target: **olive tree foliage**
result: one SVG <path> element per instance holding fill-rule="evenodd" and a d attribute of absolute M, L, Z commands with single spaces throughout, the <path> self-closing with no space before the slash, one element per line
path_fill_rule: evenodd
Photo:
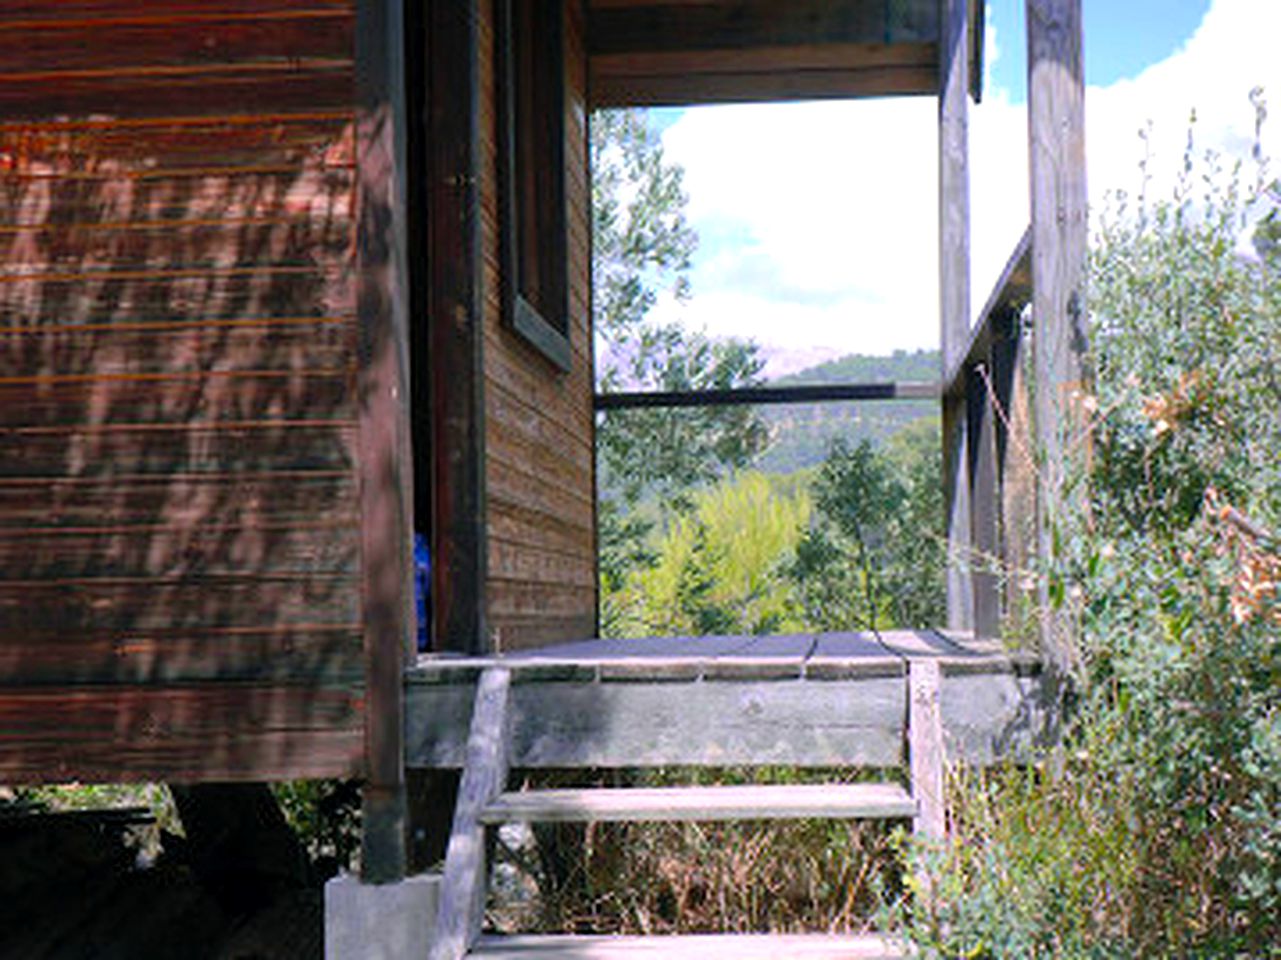
<path fill-rule="evenodd" d="M 812 482 L 815 517 L 796 546 L 794 561 L 785 568 L 798 593 L 808 628 L 827 630 L 917 628 L 943 622 L 945 615 L 945 558 L 939 421 L 929 417 L 897 432 L 883 449 L 863 440 L 853 446 L 841 439 L 832 443 Z"/>
<path fill-rule="evenodd" d="M 730 388 L 759 382 L 763 362 L 754 343 L 737 339 L 715 340 L 672 321 L 655 319 L 651 312 L 664 296 L 678 304 L 690 297 L 689 270 L 698 239 L 686 219 L 682 168 L 666 159 L 661 141 L 643 110 L 597 112 L 592 118 L 593 280 L 597 386 L 600 391 L 639 390 L 677 391 Z M 765 425 L 749 407 L 682 410 L 639 410 L 602 415 L 597 435 L 601 488 L 607 499 L 630 508 L 649 494 L 668 502 L 687 503 L 690 490 L 746 463 L 762 448 L 767 437 Z"/>
<path fill-rule="evenodd" d="M 679 306 L 690 296 L 689 270 L 698 239 L 686 219 L 682 169 L 665 157 L 660 137 L 644 110 L 595 112 L 591 122 L 593 298 L 597 389 L 603 393 L 624 390 L 693 390 L 734 387 L 758 383 L 763 363 L 754 344 L 738 339 L 717 340 L 652 314 L 662 298 Z M 612 412 L 600 415 L 597 422 L 598 528 L 603 600 L 602 629 L 610 632 L 610 599 L 631 570 L 652 565 L 657 557 L 645 543 L 654 521 L 638 512 L 643 500 L 681 513 L 690 510 L 693 490 L 750 461 L 768 440 L 765 425 L 750 407 L 683 410 L 661 409 Z"/>

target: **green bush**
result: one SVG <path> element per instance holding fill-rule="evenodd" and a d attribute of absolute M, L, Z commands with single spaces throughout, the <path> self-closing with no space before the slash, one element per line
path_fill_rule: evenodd
<path fill-rule="evenodd" d="M 942 849 L 912 851 L 933 881 L 931 895 L 907 923 L 926 956 L 1011 957 L 1281 957 L 1281 627 L 1279 530 L 1281 492 L 1281 265 L 1266 242 L 1255 245 L 1263 257 L 1246 256 L 1243 242 L 1262 213 L 1265 232 L 1277 195 L 1262 176 L 1248 189 L 1244 169 L 1190 156 L 1172 200 L 1129 206 L 1121 197 L 1102 219 L 1089 267 L 1097 402 L 1086 485 L 1090 510 L 1057 532 L 1062 551 L 1050 573 L 1080 587 L 1078 702 L 1063 747 L 1041 767 L 968 776 L 955 784 L 952 841 Z"/>
<path fill-rule="evenodd" d="M 789 585 L 778 568 L 789 559 L 811 514 L 810 497 L 803 478 L 773 476 L 746 471 L 690 493 L 689 509 L 668 511 L 663 517 L 664 527 L 641 542 L 646 556 L 612 578 L 602 575 L 602 626 L 613 636 L 680 635 L 690 636 L 732 633 L 771 633 L 799 629 L 798 610 Z"/>
<path fill-rule="evenodd" d="M 852 446 L 841 440 L 832 443 L 813 480 L 815 518 L 795 548 L 795 560 L 785 568 L 799 596 L 807 628 L 833 630 L 915 628 L 942 624 L 945 620 L 943 510 L 941 444 L 938 418 L 925 418 L 901 430 L 881 449 L 864 440 Z"/>

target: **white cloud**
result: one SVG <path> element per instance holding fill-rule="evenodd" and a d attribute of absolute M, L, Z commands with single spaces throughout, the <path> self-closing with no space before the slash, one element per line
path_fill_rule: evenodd
<path fill-rule="evenodd" d="M 669 156 L 685 166 L 691 218 L 703 237 L 690 304 L 661 306 L 714 334 L 752 336 L 778 358 L 771 373 L 807 357 L 932 346 L 937 343 L 936 101 L 931 97 L 893 100 L 720 107 L 690 110 L 664 133 Z M 1281 58 L 1275 55 L 1276 38 L 1281 35 L 1281 3 L 1215 0 L 1200 27 L 1179 51 L 1136 77 L 1087 92 L 1087 144 L 1091 202 L 1097 208 L 1109 188 L 1136 189 L 1143 146 L 1137 132 L 1152 121 L 1153 188 L 1165 194 L 1181 160 L 1191 110 L 1197 110 L 1197 148 L 1215 147 L 1236 156 L 1248 156 L 1255 127 L 1248 91 L 1262 84 L 1281 102 Z M 979 307 L 1028 220 L 1025 109 L 989 86 L 985 102 L 970 111 L 973 302 Z M 999 48 L 989 39 L 989 60 Z"/>
<path fill-rule="evenodd" d="M 896 331 L 900 346 L 930 346 L 930 325 L 915 318 L 935 315 L 937 254 L 933 213 L 937 191 L 935 103 L 927 99 L 706 108 L 690 111 L 664 135 L 668 153 L 686 167 L 690 217 L 705 239 L 694 278 L 694 298 L 684 315 L 715 333 L 752 336 L 771 348 L 818 346 L 846 350 L 861 342 L 892 350 Z M 914 274 L 907 283 L 894 283 L 907 267 Z"/>
<path fill-rule="evenodd" d="M 1234 0 L 1214 0 L 1199 28 L 1179 51 L 1130 80 L 1123 80 L 1106 88 L 1091 88 L 1087 94 L 1087 139 L 1091 202 L 1098 209 L 1108 189 L 1123 189 L 1136 194 L 1142 182 L 1138 166 L 1146 147 L 1138 135 L 1150 121 L 1152 130 L 1146 148 L 1151 154 L 1152 194 L 1167 197 L 1180 168 L 1188 139 L 1190 116 L 1197 115 L 1193 133 L 1197 154 L 1212 148 L 1232 158 L 1248 159 L 1254 136 L 1254 112 L 1248 97 L 1252 87 L 1261 86 L 1275 98 L 1281 97 L 1281 59 L 1276 56 L 1276 42 L 1281 33 L 1281 4 Z M 1277 144 L 1276 122 L 1264 130 L 1264 149 Z"/>

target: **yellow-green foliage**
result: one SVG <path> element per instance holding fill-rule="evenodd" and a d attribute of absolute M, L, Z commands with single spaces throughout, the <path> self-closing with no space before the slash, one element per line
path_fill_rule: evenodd
<path fill-rule="evenodd" d="M 811 502 L 804 476 L 778 477 L 748 471 L 694 494 L 692 511 L 676 515 L 656 538 L 657 563 L 651 568 L 635 571 L 626 579 L 618 599 L 626 614 L 619 618 L 618 633 L 634 635 L 677 635 L 716 632 L 777 632 L 801 628 L 790 584 L 779 572 L 779 564 L 790 558 L 811 514 Z"/>

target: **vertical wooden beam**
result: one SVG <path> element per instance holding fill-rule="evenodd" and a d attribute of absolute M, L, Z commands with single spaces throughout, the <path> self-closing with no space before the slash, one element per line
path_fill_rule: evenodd
<path fill-rule="evenodd" d="M 461 960 L 479 934 L 484 912 L 487 874 L 484 825 L 480 822 L 480 814 L 504 787 L 508 771 L 509 753 L 509 711 L 510 671 L 491 667 L 483 673 L 478 683 L 464 762 L 464 767 L 442 879 L 442 892 L 429 960 Z"/>
<path fill-rule="evenodd" d="M 1017 452 L 1014 448 L 1021 440 L 1012 433 L 1013 423 L 1011 413 L 1014 403 L 1018 366 L 1021 359 L 1021 336 L 1020 311 L 1017 306 L 1000 306 L 991 319 L 990 375 L 994 410 L 994 449 L 997 466 L 998 483 L 1003 481 Z"/>
<path fill-rule="evenodd" d="M 1030 413 L 1031 401 L 1026 368 L 1028 361 L 1020 309 L 1012 308 L 994 318 L 992 359 L 997 411 L 996 453 L 1000 501 L 1000 552 L 1007 575 L 1004 594 L 1006 615 L 1022 621 L 1039 601 L 1028 577 L 1035 557 L 1035 519 L 1036 479 Z"/>
<path fill-rule="evenodd" d="M 928 840 L 941 840 L 946 834 L 945 780 L 945 760 L 940 698 L 941 684 L 941 668 L 936 659 L 914 659 L 909 662 L 908 680 L 909 690 L 908 743 L 912 793 L 918 808 L 913 831 Z"/>
<path fill-rule="evenodd" d="M 432 381 L 430 385 L 432 467 L 433 649 L 470 654 L 486 652 L 485 591 L 486 576 L 483 324 L 484 310 L 480 178 L 480 0 L 437 0 L 429 5 L 429 209 L 428 268 L 430 272 L 429 316 Z"/>
<path fill-rule="evenodd" d="M 967 0 L 940 0 L 939 173 L 940 232 L 939 265 L 941 359 L 944 378 L 956 365 L 968 341 L 970 322 L 970 289 L 968 139 L 969 21 Z M 970 550 L 969 485 L 965 452 L 967 427 L 963 395 L 943 400 L 944 477 L 948 547 L 947 602 L 949 629 L 970 629 L 973 625 L 973 601 L 970 578 L 966 573 Z"/>
<path fill-rule="evenodd" d="M 431 356 L 428 318 L 431 313 L 429 301 L 430 287 L 427 268 L 428 212 L 431 201 L 427 171 L 432 135 L 428 125 L 428 94 L 429 34 L 427 21 L 429 0 L 404 2 L 406 138 L 406 257 L 409 265 L 408 286 L 411 427 L 414 462 L 414 486 L 413 509 L 416 533 L 427 534 L 429 546 L 433 487 L 431 419 Z M 418 625 L 430 635 L 429 623 Z"/>
<path fill-rule="evenodd" d="M 356 154 L 358 175 L 357 271 L 359 440 L 363 610 L 366 662 L 365 773 L 362 871 L 369 882 L 388 882 L 403 878 L 405 867 L 403 727 L 403 676 L 405 661 L 414 644 L 414 603 L 412 561 L 412 458 L 408 406 L 407 266 L 405 256 L 405 141 L 402 0 L 366 0 L 358 5 Z"/>
<path fill-rule="evenodd" d="M 1050 561 L 1054 529 L 1064 518 L 1065 460 L 1083 424 L 1073 399 L 1084 395 L 1086 358 L 1085 265 L 1087 236 L 1081 0 L 1025 0 L 1028 41 L 1028 76 L 1035 389 L 1035 435 L 1040 455 L 1037 506 L 1038 548 L 1042 565 Z M 1071 657 L 1069 616 L 1051 609 L 1048 585 L 1043 579 L 1040 596 L 1042 653 L 1055 665 L 1064 669 Z"/>
<path fill-rule="evenodd" d="M 967 432 L 971 489 L 972 586 L 974 609 L 974 632 L 977 637 L 993 638 L 999 636 L 1000 620 L 998 510 L 998 490 L 995 412 L 992 393 L 992 360 L 990 351 L 986 362 L 966 373 Z"/>
<path fill-rule="evenodd" d="M 973 629 L 973 584 L 970 572 L 971 552 L 971 486 L 968 475 L 968 425 L 963 394 L 944 397 L 942 411 L 943 473 L 947 546 L 946 588 L 947 594 L 947 626 L 950 630 L 967 631 Z"/>

